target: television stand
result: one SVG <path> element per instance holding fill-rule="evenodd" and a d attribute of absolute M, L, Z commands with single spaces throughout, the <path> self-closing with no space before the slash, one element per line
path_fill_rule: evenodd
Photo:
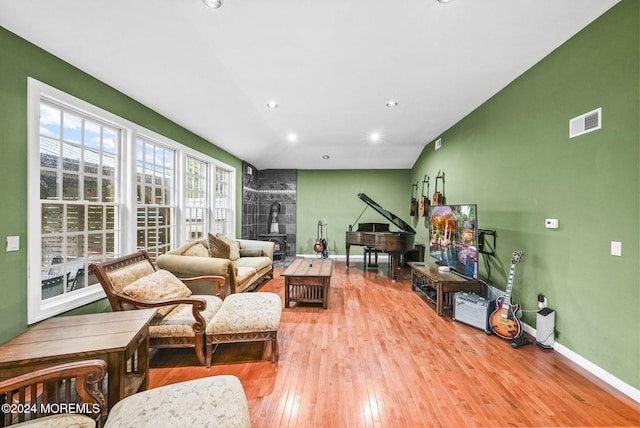
<path fill-rule="evenodd" d="M 453 272 L 438 272 L 438 265 L 433 261 L 429 261 L 424 263 L 416 262 L 410 262 L 411 272 L 411 282 L 412 290 L 416 291 L 424 297 L 428 303 L 435 307 L 436 312 L 438 316 L 442 316 L 446 311 L 451 311 L 453 303 L 453 294 L 460 291 L 481 294 L 483 290 L 480 281 L 470 280 L 462 277 Z"/>

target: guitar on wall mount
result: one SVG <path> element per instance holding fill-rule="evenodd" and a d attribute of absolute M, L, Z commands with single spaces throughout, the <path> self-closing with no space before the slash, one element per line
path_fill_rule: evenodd
<path fill-rule="evenodd" d="M 422 185 L 422 192 L 421 197 L 419 202 L 418 215 L 419 217 L 423 217 L 427 214 L 429 207 L 430 202 L 428 198 L 429 186 L 429 179 L 428 175 L 425 175 Z M 427 186 L 427 195 L 425 195 L 424 190 L 424 186 L 426 182 Z"/>
<path fill-rule="evenodd" d="M 432 205 L 437 206 L 438 206 L 443 204 L 443 194 L 438 191 L 438 180 L 442 180 L 443 186 L 444 189 L 444 173 L 439 170 L 437 175 L 436 178 L 435 187 L 435 191 L 432 198 Z"/>
<path fill-rule="evenodd" d="M 516 304 L 512 305 L 510 299 L 515 271 L 515 267 L 522 257 L 522 251 L 514 251 L 513 253 L 507 286 L 505 295 L 497 298 L 496 305 L 496 310 L 490 315 L 489 322 L 492 331 L 501 338 L 508 339 L 516 339 L 521 335 L 522 331 L 520 322 L 515 314 L 520 306 Z"/>
<path fill-rule="evenodd" d="M 418 204 L 416 197 L 417 195 L 418 182 L 416 179 L 416 183 L 412 184 L 411 195 L 411 201 L 410 214 L 411 216 L 415 216 L 417 212 Z"/>

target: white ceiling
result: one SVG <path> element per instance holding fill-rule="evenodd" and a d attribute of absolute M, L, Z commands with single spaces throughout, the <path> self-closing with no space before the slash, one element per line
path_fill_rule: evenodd
<path fill-rule="evenodd" d="M 411 168 L 425 146 L 620 0 L 453 0 L 447 4 L 426 0 L 225 0 L 222 9 L 209 9 L 199 0 L 0 0 L 0 25 L 114 87 L 259 169 L 361 169 Z M 272 111 L 265 106 L 272 99 L 280 105 Z M 394 99 L 400 105 L 388 109 L 386 101 Z M 378 132 L 381 140 L 372 143 L 370 134 Z M 290 133 L 297 135 L 297 142 L 287 140 Z"/>

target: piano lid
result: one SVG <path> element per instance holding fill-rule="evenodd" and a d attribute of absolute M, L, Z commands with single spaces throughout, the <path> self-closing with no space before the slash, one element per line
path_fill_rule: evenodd
<path fill-rule="evenodd" d="M 371 199 L 367 195 L 363 193 L 359 193 L 358 197 L 366 203 L 373 208 L 384 217 L 393 223 L 395 226 L 408 233 L 415 234 L 415 230 L 408 224 L 394 214 L 384 208 Z"/>

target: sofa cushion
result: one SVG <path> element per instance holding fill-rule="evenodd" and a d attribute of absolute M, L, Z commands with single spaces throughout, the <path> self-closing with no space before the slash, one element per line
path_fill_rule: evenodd
<path fill-rule="evenodd" d="M 229 238 L 223 235 L 218 233 L 216 234 L 216 238 L 220 239 L 229 245 L 229 256 L 228 258 L 232 261 L 236 260 L 240 258 L 240 243 L 237 241 Z"/>
<path fill-rule="evenodd" d="M 239 242 L 228 238 L 220 234 L 212 235 L 214 234 L 209 234 L 209 252 L 211 257 L 224 258 L 234 261 L 240 258 L 240 244 Z"/>
<path fill-rule="evenodd" d="M 187 287 L 173 274 L 164 270 L 159 270 L 155 272 L 140 278 L 123 288 L 123 293 L 140 300 L 163 300 L 167 299 L 189 297 L 192 291 Z M 157 316 L 164 316 L 175 307 L 172 306 L 158 307 Z"/>
<path fill-rule="evenodd" d="M 182 254 L 182 255 L 186 256 L 209 257 L 210 255 L 209 250 L 200 242 L 195 242 L 185 250 Z"/>
<path fill-rule="evenodd" d="M 209 234 L 209 252 L 211 257 L 229 259 L 230 253 L 230 247 L 228 243 L 224 240 L 213 234 Z"/>
<path fill-rule="evenodd" d="M 256 272 L 260 272 L 263 269 L 272 267 L 272 261 L 270 258 L 262 256 L 264 257 L 243 257 L 233 262 L 233 265 L 239 268 L 242 267 L 248 267 L 253 268 Z"/>
<path fill-rule="evenodd" d="M 240 257 L 260 257 L 264 255 L 262 249 L 256 248 L 240 248 Z"/>
<path fill-rule="evenodd" d="M 169 313 L 162 318 L 157 317 L 152 320 L 149 327 L 149 333 L 151 338 L 164 337 L 186 337 L 193 336 L 194 332 L 192 328 L 195 321 L 192 312 L 192 305 L 188 304 L 182 304 L 178 305 L 174 305 Z M 205 310 L 200 313 L 208 325 L 222 305 L 223 301 L 219 297 L 212 295 L 199 295 L 193 296 L 204 300 L 208 303 Z"/>
<path fill-rule="evenodd" d="M 243 284 L 248 281 L 251 281 L 256 274 L 256 269 L 252 267 L 239 266 L 241 267 L 236 267 L 236 275 L 235 279 L 236 283 L 236 287 L 241 284 Z"/>

